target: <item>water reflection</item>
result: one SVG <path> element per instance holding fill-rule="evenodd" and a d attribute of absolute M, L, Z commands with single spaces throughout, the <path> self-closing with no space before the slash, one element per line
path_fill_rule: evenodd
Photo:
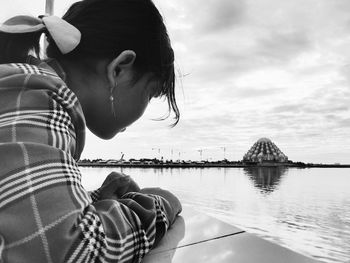
<path fill-rule="evenodd" d="M 262 193 L 269 193 L 273 192 L 280 183 L 288 168 L 284 167 L 247 167 L 243 169 L 246 176 L 247 175 L 253 182 L 255 187 L 259 189 Z"/>

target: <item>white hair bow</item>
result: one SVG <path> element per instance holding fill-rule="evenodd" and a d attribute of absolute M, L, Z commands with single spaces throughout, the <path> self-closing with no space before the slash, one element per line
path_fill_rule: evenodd
<path fill-rule="evenodd" d="M 62 54 L 66 54 L 70 52 L 76 48 L 80 42 L 81 38 L 81 32 L 75 27 L 66 21 L 56 16 L 42 16 L 41 18 L 37 18 L 29 16 L 16 16 L 4 22 L 0 27 L 0 32 L 10 33 L 15 34 L 41 32 L 45 32 L 45 28 L 49 34 L 56 44 L 58 48 Z"/>

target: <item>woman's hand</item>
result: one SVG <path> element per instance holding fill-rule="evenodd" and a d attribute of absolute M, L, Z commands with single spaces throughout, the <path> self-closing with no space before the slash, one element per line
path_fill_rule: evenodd
<path fill-rule="evenodd" d="M 140 188 L 134 180 L 129 176 L 125 174 L 117 172 L 111 172 L 106 178 L 99 190 L 100 190 L 100 200 L 109 199 L 119 199 L 125 194 L 129 192 L 139 192 Z"/>

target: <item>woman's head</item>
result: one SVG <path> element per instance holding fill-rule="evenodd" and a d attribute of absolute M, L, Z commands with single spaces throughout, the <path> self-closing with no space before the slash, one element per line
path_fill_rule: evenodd
<path fill-rule="evenodd" d="M 85 0 L 73 4 L 62 18 L 77 28 L 78 28 L 82 34 L 81 41 L 77 48 L 70 53 L 66 55 L 61 54 L 54 42 L 51 41 L 47 51 L 49 57 L 53 57 L 59 59 L 64 55 L 67 59 L 80 60 L 96 60 L 103 59 L 111 61 L 120 55 L 123 51 L 130 50 L 134 52 L 136 56 L 133 62 L 133 70 L 135 78 L 135 82 L 146 73 L 153 73 L 153 78 L 158 80 L 158 85 L 154 95 L 167 97 L 169 109 L 174 111 L 176 118 L 175 125 L 178 121 L 179 117 L 179 112 L 176 104 L 174 90 L 175 86 L 174 67 L 174 53 L 169 40 L 168 34 L 161 15 L 151 0 Z"/>
<path fill-rule="evenodd" d="M 174 61 L 174 55 L 163 19 L 151 0 L 83 0 L 72 5 L 62 18 L 81 31 L 81 40 L 78 46 L 68 54 L 62 54 L 48 34 L 49 45 L 47 51 L 48 57 L 57 59 L 66 71 L 68 78 L 72 80 L 69 87 L 75 91 L 82 103 L 84 111 L 88 108 L 87 124 L 98 136 L 108 138 L 114 136 L 113 132 L 117 132 L 138 118 L 143 112 L 151 96 L 165 96 L 168 102 L 169 110 L 175 112 L 175 125 L 179 119 L 179 111 L 176 104 L 174 90 L 175 86 Z M 104 135 L 104 130 L 113 119 L 101 116 L 107 109 L 107 104 L 111 113 L 108 101 L 109 96 L 107 90 L 113 90 L 116 104 L 116 120 L 121 122 Z M 134 103 L 134 112 L 128 113 L 124 108 L 132 108 Z M 142 100 L 142 107 L 135 104 Z M 125 98 L 130 98 L 129 103 Z M 123 111 L 125 116 L 120 116 Z M 84 99 L 90 96 L 89 100 Z M 144 102 L 147 96 L 147 103 Z M 86 88 L 82 87 L 81 82 Z"/>

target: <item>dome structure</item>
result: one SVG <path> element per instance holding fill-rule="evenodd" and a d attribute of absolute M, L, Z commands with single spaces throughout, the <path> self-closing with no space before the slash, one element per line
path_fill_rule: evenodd
<path fill-rule="evenodd" d="M 261 162 L 259 163 L 266 162 L 287 162 L 288 158 L 271 140 L 267 138 L 261 138 L 255 143 L 254 144 L 244 156 L 243 159 L 244 162 Z"/>

